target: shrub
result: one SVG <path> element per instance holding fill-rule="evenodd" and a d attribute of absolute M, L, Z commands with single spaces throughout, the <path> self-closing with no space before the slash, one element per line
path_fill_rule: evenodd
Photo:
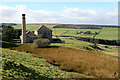
<path fill-rule="evenodd" d="M 42 39 L 38 39 L 34 40 L 33 46 L 31 47 L 35 48 L 39 48 L 46 47 L 50 44 L 50 41 L 47 39 L 41 38 Z"/>

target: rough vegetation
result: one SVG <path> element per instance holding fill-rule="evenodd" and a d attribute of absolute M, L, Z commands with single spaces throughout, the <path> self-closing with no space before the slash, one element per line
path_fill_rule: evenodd
<path fill-rule="evenodd" d="M 18 79 L 23 80 L 36 80 L 34 79 L 43 80 L 48 80 L 48 79 L 50 80 L 50 78 L 78 78 L 76 77 L 80 78 L 84 78 L 87 77 L 86 78 L 90 76 L 87 76 L 81 74 L 69 72 L 62 71 L 57 67 L 51 65 L 46 62 L 47 61 L 41 58 L 36 58 L 31 56 L 31 54 L 22 52 L 15 51 L 7 49 L 2 49 L 2 59 L 3 57 L 2 66 L 2 79 L 5 80 L 11 79 L 13 80 L 17 79 L 20 80 Z"/>
<path fill-rule="evenodd" d="M 13 49 L 25 52 L 29 52 L 30 53 L 34 56 L 39 58 L 41 57 L 45 59 L 50 63 L 54 65 L 59 66 L 60 69 L 67 71 L 73 72 L 77 72 L 85 75 L 97 77 L 102 78 L 113 78 L 118 77 L 118 58 L 110 56 L 104 55 L 94 52 L 90 51 L 86 51 L 69 48 L 63 47 L 56 47 L 52 46 L 48 48 L 32 48 L 31 49 L 30 44 L 26 44 L 28 45 L 24 45 L 19 47 L 11 48 Z"/>

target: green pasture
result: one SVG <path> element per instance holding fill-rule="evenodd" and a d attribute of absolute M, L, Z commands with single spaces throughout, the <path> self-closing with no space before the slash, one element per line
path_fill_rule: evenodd
<path fill-rule="evenodd" d="M 69 36 L 82 37 L 88 37 L 93 38 L 94 35 L 84 34 L 75 34 L 78 32 L 83 31 L 81 32 L 91 31 L 93 33 L 98 32 L 101 30 L 99 29 L 73 29 L 61 28 L 57 28 L 55 29 L 56 28 L 52 29 L 53 31 L 53 35 L 62 36 Z M 101 32 L 94 38 L 99 39 L 113 40 L 118 40 L 118 29 L 120 28 L 102 28 Z"/>
<path fill-rule="evenodd" d="M 51 29 L 53 30 L 53 35 L 60 36 L 69 36 L 82 37 L 93 37 L 95 35 L 91 35 L 79 34 L 75 34 L 78 32 L 82 32 L 91 31 L 92 33 L 99 32 L 101 30 L 99 29 L 77 29 L 63 28 L 55 28 Z"/>
<path fill-rule="evenodd" d="M 118 40 L 118 29 L 120 28 L 104 28 L 106 27 L 102 28 L 101 32 L 99 32 L 101 33 L 97 35 L 96 38 L 99 39 L 114 40 Z"/>

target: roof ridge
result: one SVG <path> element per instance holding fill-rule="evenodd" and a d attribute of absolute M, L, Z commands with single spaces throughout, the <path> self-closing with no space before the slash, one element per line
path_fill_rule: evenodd
<path fill-rule="evenodd" d="M 41 29 L 43 27 L 44 27 L 52 31 L 52 30 L 47 27 L 43 25 L 42 25 L 35 30 L 36 31 L 37 31 Z"/>

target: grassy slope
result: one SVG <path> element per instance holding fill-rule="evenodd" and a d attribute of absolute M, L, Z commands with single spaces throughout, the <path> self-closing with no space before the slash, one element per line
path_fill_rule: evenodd
<path fill-rule="evenodd" d="M 62 41 L 65 41 L 65 43 L 52 43 L 51 45 L 61 46 L 66 47 L 74 48 L 77 49 L 88 50 L 89 51 L 90 50 L 99 52 L 101 54 L 106 55 L 107 54 L 109 56 L 113 56 L 118 57 L 118 52 L 113 52 L 107 51 L 96 49 L 92 47 L 94 44 L 87 42 L 78 41 L 74 40 L 61 38 Z M 107 45 L 109 49 L 118 49 L 118 47 L 114 48 L 116 47 L 110 46 Z M 107 46 L 105 45 L 99 45 L 102 46 Z"/>
<path fill-rule="evenodd" d="M 82 32 L 91 31 L 93 33 L 101 31 L 99 29 L 67 29 L 67 28 L 56 28 L 56 29 L 52 29 L 53 30 L 53 34 L 56 34 L 56 35 L 64 35 L 64 36 L 76 36 L 76 37 L 91 37 L 92 38 L 94 35 L 81 35 L 81 34 L 78 34 L 76 35 L 76 33 L 77 31 L 80 32 L 81 30 Z M 97 38 L 97 39 L 118 40 L 118 28 L 102 28 L 101 32 L 100 32 L 101 33 L 96 36 L 95 38 Z M 64 33 L 65 31 L 66 33 Z M 66 31 L 67 31 L 67 32 Z M 63 33 L 64 33 L 64 34 Z"/>
<path fill-rule="evenodd" d="M 61 38 L 62 41 L 65 41 L 65 43 L 52 43 L 51 45 L 61 46 L 65 47 L 69 47 L 79 49 L 85 49 L 86 51 L 86 47 L 89 47 L 89 49 L 94 50 L 93 48 L 88 45 L 94 45 L 92 43 L 86 42 L 78 41 L 67 39 L 65 39 Z"/>
<path fill-rule="evenodd" d="M 2 53 L 3 61 L 2 63 L 4 66 L 3 68 L 7 67 L 5 68 L 8 68 L 6 70 L 4 69 L 3 72 L 3 74 L 2 72 L 4 78 L 29 78 L 29 77 L 32 78 L 43 78 L 41 79 L 46 78 L 44 79 L 51 78 L 64 78 L 79 77 L 88 77 L 77 73 L 75 73 L 62 71 L 57 67 L 53 66 L 47 63 L 46 60 L 45 60 L 41 58 L 36 58 L 31 56 L 31 54 L 22 52 L 15 51 L 7 49 L 2 49 Z M 7 63 L 8 61 L 7 66 L 4 65 L 6 62 L 7 60 Z M 12 66 L 11 64 L 12 62 Z M 16 65 L 18 66 L 15 66 Z"/>
<path fill-rule="evenodd" d="M 118 40 L 118 28 L 102 28 L 102 29 L 99 35 L 96 36 L 96 38 L 101 39 L 114 40 Z"/>

